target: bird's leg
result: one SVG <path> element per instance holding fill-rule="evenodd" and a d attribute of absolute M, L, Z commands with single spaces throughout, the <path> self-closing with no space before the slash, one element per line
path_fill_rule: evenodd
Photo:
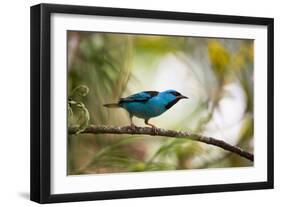
<path fill-rule="evenodd" d="M 133 122 L 132 118 L 134 117 L 130 114 L 129 116 L 130 118 L 130 125 L 133 130 L 134 128 L 135 130 L 136 126 Z"/>
<path fill-rule="evenodd" d="M 148 123 L 148 120 L 150 119 L 145 119 L 145 124 L 151 126 L 153 131 L 154 131 L 155 135 L 156 133 L 158 128 L 154 125 L 150 123 Z"/>

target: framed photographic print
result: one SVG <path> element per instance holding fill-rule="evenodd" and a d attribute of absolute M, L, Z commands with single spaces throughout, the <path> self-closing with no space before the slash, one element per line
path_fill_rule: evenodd
<path fill-rule="evenodd" d="M 269 18 L 187 13 L 160 11 L 47 4 L 41 4 L 31 7 L 31 200 L 42 203 L 94 200 L 231 191 L 273 188 L 273 19 Z"/>

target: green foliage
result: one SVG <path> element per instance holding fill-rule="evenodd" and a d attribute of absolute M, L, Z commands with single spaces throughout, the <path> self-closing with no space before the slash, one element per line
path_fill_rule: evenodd
<path fill-rule="evenodd" d="M 210 40 L 208 43 L 208 51 L 211 63 L 214 71 L 220 82 L 224 78 L 229 66 L 230 62 L 230 55 L 228 50 L 217 40 Z"/>
<path fill-rule="evenodd" d="M 111 34 L 106 34 L 82 32 L 69 32 L 68 36 L 69 40 L 68 57 L 69 55 L 68 74 L 68 88 L 69 94 L 78 85 L 84 84 L 91 90 L 85 100 L 87 103 L 91 103 L 88 107 L 91 119 L 95 123 L 107 123 L 107 114 L 101 110 L 101 106 L 106 102 L 115 100 L 120 97 L 125 89 L 130 76 L 131 37 L 124 35 L 116 35 L 116 37 L 111 38 Z M 75 47 L 71 47 L 71 45 L 75 45 Z"/>
<path fill-rule="evenodd" d="M 83 97 L 87 95 L 89 91 L 88 87 L 84 86 L 85 85 L 80 85 L 75 88 L 69 96 L 68 101 L 68 126 L 74 125 L 78 125 L 79 127 L 76 133 L 77 134 L 78 134 L 85 130 L 85 128 L 89 125 L 90 117 L 88 110 L 85 106 L 81 101 L 78 101 Z"/>
<path fill-rule="evenodd" d="M 90 161 L 84 168 L 85 169 L 93 168 L 108 167 L 122 169 L 126 168 L 128 166 L 135 165 L 140 162 L 138 160 L 126 155 L 126 153 L 120 149 L 120 147 L 136 141 L 137 137 L 129 137 L 127 138 L 121 139 L 114 143 L 105 147 L 100 150 L 92 157 Z"/>

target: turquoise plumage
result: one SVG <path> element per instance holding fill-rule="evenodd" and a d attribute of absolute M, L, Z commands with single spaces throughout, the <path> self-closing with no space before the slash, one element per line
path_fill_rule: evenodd
<path fill-rule="evenodd" d="M 163 92 L 151 91 L 145 91 L 129 96 L 125 98 L 121 98 L 118 103 L 106 104 L 103 106 L 112 108 L 113 107 L 120 107 L 125 109 L 129 113 L 130 117 L 131 127 L 135 127 L 132 121 L 133 116 L 144 119 L 146 124 L 156 128 L 156 127 L 148 122 L 149 119 L 160 115 L 169 109 L 174 105 L 181 99 L 187 99 L 188 97 L 182 95 L 178 92 L 174 90 L 168 90 Z"/>

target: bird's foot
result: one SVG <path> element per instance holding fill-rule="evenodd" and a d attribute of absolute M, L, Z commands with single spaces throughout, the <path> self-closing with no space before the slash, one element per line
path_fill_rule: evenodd
<path fill-rule="evenodd" d="M 152 124 L 151 128 L 155 136 L 156 135 L 157 135 L 160 130 L 160 129 L 153 125 Z"/>
<path fill-rule="evenodd" d="M 136 130 L 137 128 L 137 126 L 133 124 L 131 124 L 130 127 L 132 130 Z"/>
<path fill-rule="evenodd" d="M 159 132 L 159 129 L 154 125 L 148 122 L 148 119 L 146 119 L 145 122 L 145 124 L 151 126 L 152 132 L 153 130 L 154 135 L 157 135 L 157 132 Z"/>

